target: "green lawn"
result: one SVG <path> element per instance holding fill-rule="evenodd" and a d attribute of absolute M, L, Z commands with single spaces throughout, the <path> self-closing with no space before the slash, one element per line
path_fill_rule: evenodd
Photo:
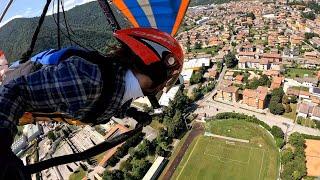
<path fill-rule="evenodd" d="M 290 68 L 289 68 L 286 69 L 285 77 L 289 77 L 294 78 L 298 76 L 299 77 L 304 77 L 305 73 L 306 74 L 310 77 L 314 76 L 315 71 L 307 69 Z"/>
<path fill-rule="evenodd" d="M 236 142 L 233 144 L 227 143 L 226 140 L 209 137 L 201 136 L 194 140 L 190 146 L 174 174 L 173 179 L 177 179 L 181 180 L 188 179 L 202 179 L 229 180 L 238 179 L 242 180 L 253 179 L 257 180 L 264 179 L 276 180 L 278 176 L 279 164 L 279 152 L 272 137 L 262 128 L 254 124 L 238 120 L 224 120 L 222 121 L 213 121 L 208 123 L 207 130 L 215 134 L 237 138 L 249 140 L 251 143 L 244 143 Z"/>
<path fill-rule="evenodd" d="M 296 115 L 297 104 L 290 104 L 292 111 L 289 113 L 284 113 L 283 116 L 287 118 L 291 119 L 295 121 L 296 119 L 297 113 Z"/>
<path fill-rule="evenodd" d="M 83 178 L 86 174 L 86 172 L 81 168 L 79 168 L 76 172 L 70 175 L 69 180 L 82 180 Z"/>

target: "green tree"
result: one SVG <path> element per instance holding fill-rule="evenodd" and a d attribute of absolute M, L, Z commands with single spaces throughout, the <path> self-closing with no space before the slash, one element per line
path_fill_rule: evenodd
<path fill-rule="evenodd" d="M 287 95 L 284 95 L 282 99 L 282 103 L 285 104 L 290 104 L 290 101 Z"/>
<path fill-rule="evenodd" d="M 285 110 L 282 104 L 281 103 L 271 102 L 270 101 L 269 108 L 269 109 L 272 114 L 279 115 L 283 114 L 285 111 Z"/>
<path fill-rule="evenodd" d="M 295 147 L 300 147 L 298 146 L 303 147 L 304 147 L 305 141 L 304 137 L 300 134 L 301 133 L 296 132 L 292 134 L 291 134 L 289 138 L 289 143 Z"/>
<path fill-rule="evenodd" d="M 137 179 L 142 179 L 147 172 L 151 165 L 151 164 L 148 160 L 142 159 L 143 160 L 135 159 L 134 159 L 131 161 L 132 165 L 132 171 L 131 175 Z"/>
<path fill-rule="evenodd" d="M 190 83 L 191 85 L 200 83 L 202 80 L 203 75 L 199 72 L 194 72 L 196 73 L 193 73 L 190 79 Z"/>
<path fill-rule="evenodd" d="M 254 20 L 256 19 L 256 18 L 253 12 L 249 12 L 251 13 L 247 13 L 247 17 L 251 17 L 253 21 Z"/>
<path fill-rule="evenodd" d="M 196 42 L 195 45 L 195 47 L 193 48 L 198 49 L 202 49 L 202 43 L 200 42 Z"/>
<path fill-rule="evenodd" d="M 120 170 L 115 170 L 111 171 L 106 171 L 104 172 L 103 177 L 102 179 L 105 180 L 123 180 L 124 178 L 124 173 Z"/>
<path fill-rule="evenodd" d="M 55 141 L 56 139 L 56 137 L 53 131 L 49 131 L 47 135 L 50 140 Z"/>
<path fill-rule="evenodd" d="M 271 133 L 274 137 L 283 139 L 284 137 L 284 133 L 280 127 L 276 126 L 272 126 L 271 131 Z"/>
<path fill-rule="evenodd" d="M 236 55 L 232 53 L 228 53 L 228 54 L 224 56 L 224 60 L 227 67 L 230 68 L 234 67 L 236 66 L 238 62 L 235 56 Z"/>
<path fill-rule="evenodd" d="M 301 17 L 312 20 L 315 20 L 316 18 L 316 17 L 315 13 L 311 12 L 305 12 L 307 13 L 302 12 L 301 15 Z"/>
<path fill-rule="evenodd" d="M 285 149 L 285 150 L 281 152 L 281 163 L 285 165 L 289 162 L 293 160 L 294 156 L 294 155 L 291 149 Z"/>

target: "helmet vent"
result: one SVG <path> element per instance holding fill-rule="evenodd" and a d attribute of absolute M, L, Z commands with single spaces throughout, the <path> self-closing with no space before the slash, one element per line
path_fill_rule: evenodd
<path fill-rule="evenodd" d="M 160 58 L 164 58 L 162 57 L 164 52 L 171 52 L 168 49 L 161 45 L 152 41 L 145 39 L 140 39 L 145 43 L 146 43 L 147 46 L 152 48 L 153 50 L 157 52 L 157 54 Z"/>

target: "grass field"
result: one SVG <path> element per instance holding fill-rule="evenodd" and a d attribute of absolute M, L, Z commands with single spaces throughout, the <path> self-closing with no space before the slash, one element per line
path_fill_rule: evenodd
<path fill-rule="evenodd" d="M 244 143 L 210 137 L 201 136 L 193 141 L 173 176 L 173 179 L 205 179 L 226 180 L 241 179 L 245 180 L 250 179 L 260 180 L 265 179 L 275 180 L 278 176 L 279 164 L 279 152 L 275 145 L 273 138 L 262 128 L 254 124 L 243 121 L 235 120 L 224 120 L 222 121 L 212 121 L 207 124 L 207 131 L 219 135 L 248 140 L 251 142 L 249 143 Z"/>
<path fill-rule="evenodd" d="M 303 77 L 307 74 L 310 77 L 314 76 L 315 71 L 307 69 L 290 68 L 289 68 L 286 71 L 286 72 L 285 76 L 288 77 L 294 78 L 298 76 L 299 77 Z"/>

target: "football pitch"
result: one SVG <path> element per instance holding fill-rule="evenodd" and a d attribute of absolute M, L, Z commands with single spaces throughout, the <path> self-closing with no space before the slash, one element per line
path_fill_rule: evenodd
<path fill-rule="evenodd" d="M 228 135 L 232 136 L 232 132 L 243 131 L 246 132 L 238 132 L 239 136 L 233 134 L 233 138 L 240 138 L 247 137 L 250 142 L 246 143 L 224 139 L 211 137 L 201 136 L 194 140 L 190 146 L 174 174 L 173 179 L 185 180 L 186 179 L 219 179 L 223 180 L 230 179 L 256 180 L 269 179 L 275 180 L 278 176 L 279 162 L 279 153 L 273 142 L 272 137 L 263 129 L 255 124 L 244 122 L 237 120 L 224 120 L 226 121 L 214 122 L 209 128 L 223 136 Z"/>

